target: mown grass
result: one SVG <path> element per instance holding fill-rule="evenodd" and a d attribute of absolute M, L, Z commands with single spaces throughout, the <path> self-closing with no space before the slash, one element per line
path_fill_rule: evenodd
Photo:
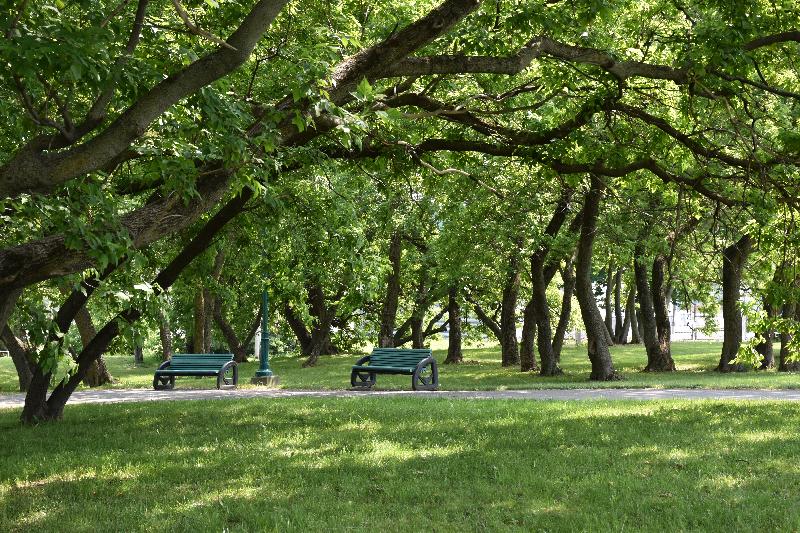
<path fill-rule="evenodd" d="M 460 365 L 444 365 L 440 366 L 441 388 L 447 390 L 487 390 L 600 387 L 667 388 L 756 388 L 775 389 L 800 387 L 800 376 L 796 373 L 780 373 L 773 371 L 752 371 L 743 373 L 723 374 L 712 372 L 719 359 L 720 344 L 712 342 L 678 342 L 673 344 L 673 353 L 678 369 L 675 373 L 641 373 L 646 360 L 643 346 L 616 346 L 611 349 L 616 368 L 622 373 L 624 380 L 612 382 L 588 382 L 590 367 L 584 348 L 573 345 L 566 347 L 562 359 L 564 375 L 553 378 L 543 378 L 534 373 L 522 373 L 516 368 L 503 368 L 499 362 L 499 349 L 495 346 L 465 350 L 465 363 Z M 280 378 L 282 387 L 296 389 L 349 389 L 349 368 L 360 354 L 347 354 L 333 357 L 322 357 L 315 368 L 302 368 L 303 357 L 279 357 L 272 360 L 272 368 Z M 113 386 L 120 388 L 151 388 L 153 373 L 159 362 L 154 358 L 147 358 L 144 365 L 134 367 L 131 356 L 111 356 L 107 358 L 113 376 L 119 381 Z M 0 363 L 0 392 L 12 392 L 16 390 L 16 374 L 9 358 L 1 358 Z M 377 389 L 410 389 L 410 376 L 379 376 Z M 214 379 L 179 378 L 177 386 L 181 388 L 214 388 Z M 241 387 L 247 387 L 257 367 L 256 361 L 240 366 Z M 446 349 L 437 349 L 445 344 L 434 344 L 434 354 L 440 362 L 446 358 Z"/>
<path fill-rule="evenodd" d="M 767 402 L 539 402 L 372 397 L 351 399 L 263 399 L 68 406 L 65 422 L 33 427 L 18 426 L 16 411 L 0 411 L 0 427 L 4 443 L 0 450 L 0 531 L 441 531 L 548 530 L 555 531 L 796 530 L 800 525 L 800 468 L 796 459 L 800 441 L 800 413 L 794 404 Z"/>

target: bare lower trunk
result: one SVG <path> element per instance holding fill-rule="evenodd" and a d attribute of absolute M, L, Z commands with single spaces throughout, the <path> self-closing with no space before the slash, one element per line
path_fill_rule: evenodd
<path fill-rule="evenodd" d="M 773 346 L 774 331 L 768 326 L 766 329 L 760 332 L 761 336 L 764 340 L 757 345 L 755 349 L 762 356 L 762 360 L 759 369 L 764 370 L 773 368 L 775 364 Z M 765 296 L 762 301 L 764 310 L 768 317 L 775 317 L 774 307 Z"/>
<path fill-rule="evenodd" d="M 619 379 L 618 375 L 614 369 L 611 356 L 606 339 L 608 332 L 604 321 L 595 302 L 591 278 L 593 244 L 597 227 L 597 221 L 604 185 L 594 174 L 591 178 L 591 187 L 586 197 L 576 260 L 576 293 L 587 335 L 588 356 L 590 360 L 592 368 L 590 379 L 601 381 Z"/>
<path fill-rule="evenodd" d="M 461 315 L 460 307 L 458 297 L 458 287 L 451 287 L 448 294 L 448 353 L 444 363 L 447 364 L 455 364 L 463 361 L 462 342 Z"/>
<path fill-rule="evenodd" d="M 640 308 L 639 323 L 642 329 L 642 338 L 647 352 L 647 364 L 643 371 L 650 372 L 672 371 L 676 369 L 671 356 L 668 343 L 665 350 L 659 338 L 655 306 L 659 305 L 663 307 L 663 301 L 659 304 L 654 303 L 654 295 L 660 295 L 663 284 L 663 272 L 660 277 L 657 288 L 651 287 L 641 247 L 637 247 L 635 252 L 634 267 L 634 273 Z M 654 261 L 654 271 L 658 268 Z"/>
<path fill-rule="evenodd" d="M 108 370 L 105 361 L 101 354 L 89 367 L 82 383 L 90 387 L 97 387 L 114 381 Z M 74 320 L 80 335 L 84 349 L 89 344 L 96 334 L 96 330 L 89 312 L 85 305 L 77 313 Z"/>
<path fill-rule="evenodd" d="M 604 307 L 605 317 L 604 322 L 609 335 L 612 340 L 614 339 L 612 297 L 614 290 L 614 276 L 611 262 L 609 263 L 607 268 Z"/>
<path fill-rule="evenodd" d="M 631 344 L 641 344 L 644 337 L 644 329 L 642 319 L 641 320 L 642 314 L 640 308 L 636 308 L 634 314 L 632 317 L 632 337 Z"/>
<path fill-rule="evenodd" d="M 537 370 L 536 356 L 535 351 L 536 325 L 536 319 L 533 298 L 533 296 L 526 306 L 523 312 L 523 324 L 520 342 L 520 370 L 523 372 Z"/>
<path fill-rule="evenodd" d="M 284 304 L 283 315 L 295 335 L 297 339 L 301 355 L 307 356 L 311 354 L 311 334 L 302 319 L 299 313 L 288 303 Z"/>
<path fill-rule="evenodd" d="M 625 316 L 623 321 L 622 330 L 619 336 L 619 343 L 624 344 L 628 344 L 628 337 L 631 330 L 631 325 L 636 324 L 635 315 L 635 283 L 632 283 L 628 290 L 628 294 L 626 299 L 625 312 Z"/>
<path fill-rule="evenodd" d="M 624 330 L 622 311 L 621 293 L 622 289 L 622 278 L 623 270 L 622 268 L 618 268 L 615 275 L 614 282 L 614 314 L 615 318 L 614 323 L 614 340 L 615 344 L 620 344 L 625 342 L 625 338 L 627 334 Z"/>
<path fill-rule="evenodd" d="M 259 308 L 254 319 L 250 324 L 243 340 L 240 340 L 234 329 L 225 317 L 221 298 L 215 297 L 213 312 L 212 311 L 214 320 L 226 341 L 229 349 L 234 355 L 234 360 L 238 363 L 247 362 L 248 349 L 261 320 L 262 312 L 261 308 Z"/>
<path fill-rule="evenodd" d="M 319 356 L 331 352 L 332 350 L 331 338 L 332 334 L 332 323 L 335 316 L 335 312 L 326 300 L 324 291 L 320 283 L 313 283 L 308 288 L 308 292 L 311 314 L 314 318 L 314 323 L 311 330 L 311 340 L 310 353 L 303 365 L 305 367 L 313 366 L 317 363 Z"/>
<path fill-rule="evenodd" d="M 561 273 L 563 282 L 562 303 L 558 323 L 554 334 L 553 345 L 553 351 L 557 366 L 560 362 L 561 353 L 572 310 L 571 306 L 572 298 L 575 288 L 575 278 L 573 270 L 573 258 L 569 258 L 564 268 Z"/>
<path fill-rule="evenodd" d="M 657 255 L 653 262 L 651 273 L 651 288 L 655 319 L 656 332 L 660 361 L 649 371 L 672 371 L 676 369 L 671 353 L 671 328 L 668 310 L 671 298 L 671 289 L 665 284 L 666 258 L 662 255 Z"/>
<path fill-rule="evenodd" d="M 502 366 L 514 366 L 519 364 L 519 351 L 518 342 L 516 334 L 516 308 L 518 296 L 520 277 L 518 266 L 518 259 L 515 254 L 511 259 L 508 270 L 504 287 L 502 300 L 500 326 L 501 334 L 501 354 Z"/>
<path fill-rule="evenodd" d="M 752 241 L 749 235 L 745 234 L 740 240 L 723 250 L 722 287 L 723 335 L 723 346 L 719 364 L 717 370 L 721 372 L 741 371 L 746 369 L 745 365 L 731 363 L 737 356 L 742 340 L 742 316 L 739 308 L 741 280 L 743 268 L 752 248 Z"/>
<path fill-rule="evenodd" d="M 164 311 L 163 307 L 159 306 L 158 311 L 159 329 L 159 333 L 162 349 L 162 361 L 166 361 L 171 358 L 173 353 L 171 328 L 168 317 Z"/>
<path fill-rule="evenodd" d="M 214 297 L 209 289 L 203 288 L 203 353 L 211 353 L 212 347 L 213 317 Z"/>
<path fill-rule="evenodd" d="M 532 299 L 535 311 L 537 335 L 537 346 L 541 361 L 540 375 L 545 376 L 554 376 L 562 373 L 557 363 L 552 344 L 552 333 L 550 321 L 550 312 L 546 296 L 547 283 L 543 271 L 544 265 L 537 259 L 531 261 L 532 285 Z"/>
<path fill-rule="evenodd" d="M 400 293 L 400 271 L 401 265 L 402 243 L 401 234 L 395 233 L 391 236 L 389 248 L 389 254 L 390 270 L 387 275 L 386 288 L 386 292 L 381 313 L 381 320 L 378 344 L 379 347 L 394 347 L 394 333 Z"/>

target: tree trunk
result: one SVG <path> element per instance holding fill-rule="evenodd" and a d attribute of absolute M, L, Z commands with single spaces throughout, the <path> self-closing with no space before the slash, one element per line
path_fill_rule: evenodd
<path fill-rule="evenodd" d="M 231 325 L 225 318 L 223 311 L 221 298 L 217 296 L 214 300 L 213 314 L 214 320 L 223 335 L 230 350 L 234 355 L 234 360 L 238 363 L 246 362 L 247 358 L 249 345 L 260 323 L 263 310 L 259 307 L 255 318 L 251 323 L 246 333 L 245 339 L 241 341 Z"/>
<path fill-rule="evenodd" d="M 597 176 L 591 175 L 591 187 L 586 196 L 584 211 L 577 251 L 576 264 L 576 293 L 587 335 L 588 354 L 592 367 L 590 379 L 602 381 L 618 379 L 618 375 L 614 369 L 611 356 L 606 338 L 608 332 L 602 316 L 595 302 L 591 278 L 593 245 L 597 226 L 597 221 L 604 185 Z"/>
<path fill-rule="evenodd" d="M 635 297 L 636 293 L 635 288 L 635 283 L 632 283 L 628 290 L 625 307 L 625 315 L 620 336 L 619 337 L 619 343 L 624 344 L 628 344 L 628 337 L 632 324 L 634 324 L 634 331 L 636 322 L 635 313 Z"/>
<path fill-rule="evenodd" d="M 535 350 L 536 324 L 536 320 L 534 304 L 534 298 L 533 295 L 523 311 L 523 324 L 520 343 L 520 370 L 524 372 L 537 370 Z"/>
<path fill-rule="evenodd" d="M 634 267 L 634 274 L 640 307 L 640 313 L 638 322 L 642 330 L 642 338 L 647 352 L 647 364 L 643 371 L 649 372 L 672 371 L 676 369 L 671 356 L 668 343 L 665 351 L 659 337 L 655 306 L 659 305 L 663 306 L 663 299 L 661 304 L 654 303 L 654 295 L 659 295 L 663 285 L 663 271 L 657 288 L 651 287 L 641 247 L 637 246 L 635 250 Z M 654 261 L 653 266 L 654 273 L 658 267 Z"/>
<path fill-rule="evenodd" d="M 640 307 L 635 309 L 634 314 L 632 317 L 632 337 L 631 344 L 641 344 L 644 337 L 644 326 L 643 326 L 641 309 Z"/>
<path fill-rule="evenodd" d="M 518 342 L 516 334 L 516 309 L 520 279 L 518 264 L 518 259 L 515 254 L 511 259 L 504 286 L 502 299 L 500 327 L 501 333 L 501 354 L 502 366 L 514 366 L 519 364 L 519 351 Z"/>
<path fill-rule="evenodd" d="M 205 340 L 204 336 L 205 328 L 205 319 L 204 314 L 205 310 L 204 297 L 204 291 L 200 289 L 195 292 L 194 307 L 194 317 L 192 338 L 193 344 L 192 349 L 193 353 L 205 353 Z"/>
<path fill-rule="evenodd" d="M 211 353 L 212 348 L 213 320 L 214 297 L 209 289 L 203 288 L 203 353 Z"/>
<path fill-rule="evenodd" d="M 790 351 L 789 346 L 792 340 L 792 335 L 786 331 L 780 331 L 780 338 L 781 346 L 780 346 L 778 371 L 782 372 L 795 371 L 800 370 L 800 361 L 789 362 Z M 783 319 L 797 319 L 797 304 L 793 303 L 785 303 L 782 307 L 781 311 Z"/>
<path fill-rule="evenodd" d="M 307 367 L 314 366 L 317 362 L 320 355 L 326 354 L 331 352 L 331 337 L 332 333 L 331 328 L 335 314 L 326 301 L 324 291 L 322 287 L 319 283 L 315 283 L 308 287 L 308 292 L 311 314 L 314 318 L 314 322 L 311 330 L 311 338 L 310 353 L 302 367 Z"/>
<path fill-rule="evenodd" d="M 31 382 L 33 374 L 31 368 L 28 351 L 23 341 L 17 338 L 6 324 L 2 329 L 2 333 L 0 338 L 8 350 L 17 373 L 20 392 L 26 392 Z"/>
<path fill-rule="evenodd" d="M 762 356 L 762 360 L 759 369 L 762 370 L 773 368 L 775 364 L 774 358 L 773 345 L 774 331 L 769 327 L 768 327 L 760 333 L 764 340 L 756 346 L 756 351 Z M 762 301 L 764 310 L 769 318 L 773 318 L 775 314 L 774 306 L 768 301 L 767 297 L 763 297 Z"/>
<path fill-rule="evenodd" d="M 172 334 L 169 319 L 164 310 L 160 305 L 158 308 L 159 334 L 162 347 L 162 361 L 168 361 L 172 356 L 173 351 L 172 344 Z"/>
<path fill-rule="evenodd" d="M 396 232 L 390 237 L 389 254 L 390 270 L 387 275 L 386 290 L 386 294 L 381 312 L 381 322 L 378 343 L 379 347 L 394 347 L 394 332 L 399 301 L 400 291 L 400 275 L 402 248 L 402 241 L 400 233 Z"/>
<path fill-rule="evenodd" d="M 742 371 L 746 369 L 744 365 L 732 365 L 731 361 L 737 357 L 742 340 L 742 316 L 739 308 L 740 290 L 743 267 L 752 249 L 752 241 L 749 234 L 745 234 L 740 240 L 723 250 L 722 286 L 723 344 L 720 361 L 716 370 L 721 372 Z"/>
<path fill-rule="evenodd" d="M 456 364 L 463 361 L 461 316 L 460 307 L 458 299 L 458 288 L 454 286 L 450 288 L 448 295 L 448 353 L 444 363 L 447 364 Z"/>
<path fill-rule="evenodd" d="M 21 288 L 8 290 L 6 289 L 0 289 L 0 333 L 5 329 L 8 320 L 11 315 L 22 292 Z"/>
<path fill-rule="evenodd" d="M 671 298 L 671 289 L 665 283 L 666 259 L 663 255 L 657 255 L 652 264 L 651 275 L 651 288 L 659 357 L 659 362 L 649 371 L 675 371 L 675 365 L 671 353 L 671 328 L 668 310 Z"/>
<path fill-rule="evenodd" d="M 83 378 L 91 363 L 106 351 L 111 342 L 119 335 L 121 322 L 136 323 L 142 316 L 142 312 L 135 308 L 129 308 L 119 313 L 106 323 L 89 344 L 77 357 L 77 369 L 67 378 L 61 381 L 47 398 L 47 388 L 50 378 L 49 374 L 44 375 L 37 366 L 33 371 L 33 376 L 21 417 L 22 422 L 28 424 L 43 420 L 53 420 L 61 418 L 66 403 Z M 241 193 L 230 200 L 217 211 L 171 261 L 152 281 L 157 294 L 173 285 L 185 268 L 201 253 L 207 248 L 214 237 L 230 220 L 240 213 L 253 194 L 250 189 L 244 189 Z"/>
<path fill-rule="evenodd" d="M 311 354 L 311 334 L 300 316 L 290 304 L 286 303 L 284 306 L 283 313 L 285 319 L 295 335 L 297 339 L 301 355 L 307 356 Z"/>
<path fill-rule="evenodd" d="M 541 258 L 537 257 L 531 261 L 532 285 L 532 298 L 536 320 L 537 332 L 537 346 L 541 361 L 540 375 L 545 376 L 554 376 L 562 373 L 557 364 L 552 344 L 552 333 L 550 321 L 550 311 L 546 296 L 547 282 L 544 277 L 543 266 Z"/>
<path fill-rule="evenodd" d="M 612 263 L 609 263 L 607 269 L 604 303 L 605 309 L 604 308 L 605 316 L 604 322 L 610 337 L 613 342 L 614 332 L 612 321 L 613 321 L 612 315 L 613 311 L 612 304 L 612 298 L 614 282 Z"/>
<path fill-rule="evenodd" d="M 559 321 L 555 331 L 553 342 L 553 351 L 556 364 L 560 364 L 561 353 L 572 310 L 571 308 L 572 298 L 575 288 L 575 278 L 574 273 L 573 258 L 569 258 L 564 268 L 561 273 L 563 282 L 562 303 L 559 317 Z"/>
<path fill-rule="evenodd" d="M 90 387 L 97 387 L 114 381 L 109 372 L 105 361 L 102 355 L 89 366 L 83 383 Z M 80 335 L 83 348 L 87 347 L 96 334 L 96 331 L 90 313 L 84 304 L 75 316 L 74 320 Z"/>
<path fill-rule="evenodd" d="M 134 361 L 135 365 L 139 365 L 143 364 L 143 351 L 141 346 L 135 346 L 134 349 Z"/>
<path fill-rule="evenodd" d="M 614 340 L 615 344 L 621 344 L 625 342 L 627 334 L 624 330 L 622 312 L 621 292 L 622 290 L 622 278 L 623 270 L 622 268 L 618 268 L 615 275 L 614 284 L 614 313 L 615 317 L 614 332 Z"/>
<path fill-rule="evenodd" d="M 429 305 L 428 270 L 424 264 L 420 270 L 414 304 L 411 317 L 411 334 L 412 348 L 416 349 L 420 349 L 424 348 L 425 332 L 424 321 L 424 317 Z"/>

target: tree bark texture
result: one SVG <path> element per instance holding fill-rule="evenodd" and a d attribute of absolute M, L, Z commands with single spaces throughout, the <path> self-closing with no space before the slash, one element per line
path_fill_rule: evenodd
<path fill-rule="evenodd" d="M 204 291 L 199 288 L 195 293 L 193 309 L 193 328 L 192 339 L 193 343 L 192 350 L 195 354 L 207 353 L 205 350 L 205 312 Z"/>
<path fill-rule="evenodd" d="M 519 260 L 515 253 L 510 260 L 503 290 L 501 309 L 500 327 L 501 333 L 501 356 L 502 366 L 514 366 L 519 364 L 519 351 L 518 342 L 516 334 L 516 308 L 520 283 Z"/>
<path fill-rule="evenodd" d="M 400 279 L 402 248 L 402 239 L 399 232 L 396 232 L 391 235 L 389 246 L 389 257 L 390 269 L 387 275 L 386 288 L 386 293 L 381 312 L 381 320 L 378 344 L 379 347 L 393 347 L 394 335 L 400 292 Z"/>
<path fill-rule="evenodd" d="M 592 368 L 590 376 L 591 380 L 604 381 L 618 379 L 618 375 L 614 369 L 611 356 L 606 338 L 608 331 L 595 301 L 591 278 L 593 246 L 597 225 L 600 204 L 605 186 L 597 176 L 591 175 L 591 187 L 586 196 L 583 217 L 577 251 L 576 262 L 576 292 L 587 337 L 588 355 Z"/>
<path fill-rule="evenodd" d="M 622 287 L 622 278 L 623 270 L 622 268 L 618 268 L 615 274 L 614 283 L 614 314 L 615 318 L 614 325 L 614 340 L 615 344 L 621 344 L 625 342 L 626 331 L 624 337 L 623 332 L 624 328 L 623 324 L 621 295 Z"/>
<path fill-rule="evenodd" d="M 653 261 L 651 271 L 651 288 L 658 347 L 658 352 L 660 356 L 659 362 L 649 371 L 675 371 L 675 365 L 671 353 L 671 328 L 668 310 L 671 299 L 671 289 L 665 280 L 667 261 L 663 255 L 657 255 Z"/>
<path fill-rule="evenodd" d="M 631 283 L 631 285 L 628 289 L 625 306 L 625 316 L 623 321 L 621 333 L 620 333 L 618 342 L 621 344 L 628 344 L 628 337 L 631 330 L 631 325 L 636 323 L 635 314 L 635 298 L 636 294 L 635 287 L 635 283 Z"/>
<path fill-rule="evenodd" d="M 158 306 L 159 333 L 162 349 L 162 361 L 167 361 L 172 357 L 173 351 L 172 334 L 169 319 L 162 306 Z"/>
<path fill-rule="evenodd" d="M 454 286 L 449 289 L 448 296 L 448 352 L 444 364 L 456 364 L 463 361 L 461 312 L 458 294 L 458 288 Z"/>
<path fill-rule="evenodd" d="M 245 334 L 244 339 L 240 339 L 231 325 L 225 317 L 221 298 L 215 297 L 213 312 L 214 320 L 224 337 L 229 349 L 234 355 L 234 360 L 238 363 L 247 362 L 248 349 L 261 321 L 262 311 L 260 306 L 254 319 L 249 326 Z"/>
<path fill-rule="evenodd" d="M 572 311 L 572 299 L 575 289 L 574 262 L 570 256 L 561 272 L 563 284 L 562 301 L 559 319 L 554 335 L 553 344 L 553 351 L 556 364 L 560 364 L 561 353 L 566 333 L 569 323 Z"/>
<path fill-rule="evenodd" d="M 90 387 L 97 387 L 112 382 L 113 378 L 108 371 L 106 362 L 101 354 L 89 367 L 82 383 Z M 74 321 L 77 327 L 84 349 L 89 344 L 96 334 L 96 330 L 89 312 L 84 304 L 75 316 Z"/>
<path fill-rule="evenodd" d="M 538 370 L 536 360 L 535 348 L 536 326 L 536 315 L 534 306 L 533 295 L 523 310 L 523 323 L 520 342 L 520 370 L 523 372 Z"/>
<path fill-rule="evenodd" d="M 773 346 L 774 332 L 769 326 L 760 332 L 760 333 L 764 340 L 757 345 L 755 349 L 762 356 L 762 360 L 759 369 L 764 370 L 772 368 L 775 366 Z M 763 297 L 762 302 L 763 308 L 768 317 L 775 317 L 775 311 L 774 307 L 769 301 L 767 297 Z"/>
<path fill-rule="evenodd" d="M 642 331 L 642 338 L 647 354 L 647 363 L 643 371 L 650 372 L 671 371 L 675 370 L 674 360 L 673 362 L 667 341 L 666 349 L 660 341 L 655 308 L 654 296 L 662 297 L 660 290 L 663 285 L 663 271 L 657 288 L 652 287 L 648 278 L 648 271 L 641 247 L 637 246 L 635 250 L 634 267 L 634 273 L 636 284 L 636 290 L 639 299 L 640 313 L 638 321 Z M 659 268 L 654 260 L 652 272 Z M 662 300 L 660 307 L 664 305 Z"/>
<path fill-rule="evenodd" d="M 609 262 L 607 269 L 604 302 L 604 309 L 605 317 L 604 322 L 609 335 L 612 340 L 614 339 L 612 298 L 614 281 L 613 264 Z"/>
<path fill-rule="evenodd" d="M 730 364 L 736 358 L 742 341 L 742 315 L 739 307 L 741 282 L 744 265 L 752 249 L 752 240 L 749 234 L 745 234 L 735 243 L 723 250 L 722 281 L 723 345 L 719 364 L 717 370 L 721 372 L 740 371 L 745 370 L 744 365 Z"/>
<path fill-rule="evenodd" d="M 20 392 L 27 392 L 33 375 L 29 361 L 29 355 L 26 343 L 17 337 L 6 324 L 2 329 L 2 333 L 0 339 L 6 347 L 9 353 L 17 373 Z"/>

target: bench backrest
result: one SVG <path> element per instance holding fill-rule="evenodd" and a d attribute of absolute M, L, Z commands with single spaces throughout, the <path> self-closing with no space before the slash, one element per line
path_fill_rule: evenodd
<path fill-rule="evenodd" d="M 432 356 L 430 349 L 414 349 L 392 348 L 374 348 L 370 356 L 370 365 L 383 366 L 406 367 L 415 367 L 420 361 Z"/>
<path fill-rule="evenodd" d="M 174 354 L 170 360 L 170 368 L 174 370 L 190 370 L 213 369 L 220 369 L 226 363 L 234 359 L 233 354 Z"/>

